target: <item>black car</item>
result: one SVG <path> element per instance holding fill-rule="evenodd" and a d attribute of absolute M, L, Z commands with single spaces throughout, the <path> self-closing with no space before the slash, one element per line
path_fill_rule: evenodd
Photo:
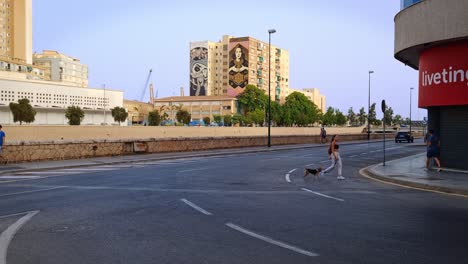
<path fill-rule="evenodd" d="M 398 132 L 395 137 L 395 141 L 396 143 L 404 141 L 407 141 L 408 143 L 412 142 L 410 143 L 414 142 L 414 137 L 408 132 Z"/>

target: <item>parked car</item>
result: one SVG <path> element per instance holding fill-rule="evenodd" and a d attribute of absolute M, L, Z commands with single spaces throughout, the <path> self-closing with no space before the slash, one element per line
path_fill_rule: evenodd
<path fill-rule="evenodd" d="M 409 144 L 410 142 L 412 143 L 414 142 L 414 138 L 413 135 L 410 134 L 410 132 L 398 132 L 395 137 L 395 142 L 398 143 L 398 142 L 407 141 Z"/>
<path fill-rule="evenodd" d="M 194 120 L 190 122 L 189 125 L 190 126 L 205 126 L 205 124 L 203 120 Z"/>

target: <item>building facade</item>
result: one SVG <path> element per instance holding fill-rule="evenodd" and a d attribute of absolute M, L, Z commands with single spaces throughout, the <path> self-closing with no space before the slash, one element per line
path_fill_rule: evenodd
<path fill-rule="evenodd" d="M 118 124 L 113 119 L 111 113 L 111 109 L 117 106 L 123 107 L 123 91 L 83 88 L 74 87 L 54 82 L 22 80 L 6 80 L 0 79 L 0 116 L 1 124 L 14 124 L 12 114 L 9 108 L 9 104 L 13 102 L 17 103 L 19 99 L 26 98 L 37 112 L 34 124 L 45 125 L 65 125 L 69 122 L 65 117 L 65 112 L 68 106 L 78 106 L 83 109 L 85 113 L 85 117 L 82 123 L 83 125 Z"/>
<path fill-rule="evenodd" d="M 142 125 L 147 124 L 149 111 L 150 112 L 154 110 L 154 105 L 152 104 L 134 100 L 123 100 L 123 107 L 127 110 L 128 114 L 128 124 L 131 125 Z"/>
<path fill-rule="evenodd" d="M 249 37 L 242 37 L 238 38 L 229 36 L 223 36 L 222 40 L 218 42 L 213 42 L 207 41 L 190 43 L 190 96 L 236 96 L 242 92 L 248 84 L 254 85 L 268 93 L 268 68 L 270 60 L 271 62 L 271 96 L 272 100 L 280 101 L 289 87 L 289 53 L 285 50 L 271 45 L 271 57 L 268 56 L 269 48 L 268 43 Z"/>
<path fill-rule="evenodd" d="M 44 68 L 32 66 L 32 0 L 0 0 L 0 78 L 28 79 L 37 80 L 45 80 L 44 74 L 45 70 Z"/>
<path fill-rule="evenodd" d="M 468 169 L 468 156 L 464 153 L 468 146 L 468 140 L 466 136 L 468 129 L 468 0 L 424 0 L 420 1 L 402 1 L 402 9 L 395 17 L 395 58 L 405 64 L 419 71 L 419 107 L 428 109 L 428 128 L 436 131 L 440 138 L 441 148 L 440 157 L 443 166 L 464 169 Z"/>
<path fill-rule="evenodd" d="M 58 82 L 61 82 L 77 86 L 78 87 L 88 87 L 88 66 L 81 63 L 79 59 L 74 58 L 60 53 L 56 51 L 49 50 L 45 50 L 41 53 L 35 53 L 33 56 L 33 64 L 41 67 L 45 69 L 44 75 L 47 80 Z"/>
<path fill-rule="evenodd" d="M 176 114 L 179 109 L 187 110 L 191 115 L 191 120 L 200 120 L 208 116 L 212 121 L 214 115 L 232 115 L 237 113 L 237 100 L 235 97 L 225 96 L 176 96 L 157 99 L 154 100 L 154 109 L 157 110 L 162 114 L 166 113 L 169 119 L 176 120 Z"/>

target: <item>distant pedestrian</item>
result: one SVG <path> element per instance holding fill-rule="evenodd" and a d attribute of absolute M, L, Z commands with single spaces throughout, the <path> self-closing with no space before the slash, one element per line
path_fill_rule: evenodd
<path fill-rule="evenodd" d="M 339 149 L 339 144 L 337 143 L 338 137 L 337 135 L 334 135 L 331 140 L 330 147 L 329 145 L 328 154 L 330 160 L 331 158 L 331 164 L 328 168 L 321 172 L 321 176 L 332 171 L 335 167 L 337 167 L 338 173 L 337 180 L 342 180 L 346 179 L 342 176 L 342 160 L 340 156 Z"/>
<path fill-rule="evenodd" d="M 1 163 L 6 164 L 7 164 L 7 159 L 3 156 L 3 152 L 5 140 L 5 137 L 6 135 L 4 131 L 2 131 L 2 127 L 0 124 L 0 157 Z"/>
<path fill-rule="evenodd" d="M 321 127 L 320 138 L 321 138 L 321 142 L 322 144 L 326 143 L 327 139 L 326 141 L 326 135 L 327 137 L 326 131 L 324 127 Z"/>
<path fill-rule="evenodd" d="M 430 164 L 432 159 L 435 161 L 438 168 L 437 171 L 440 172 L 440 167 L 441 167 L 439 158 L 440 156 L 440 142 L 439 138 L 435 135 L 433 130 L 432 129 L 428 131 L 427 147 L 427 151 L 426 168 L 428 169 L 430 168 Z"/>

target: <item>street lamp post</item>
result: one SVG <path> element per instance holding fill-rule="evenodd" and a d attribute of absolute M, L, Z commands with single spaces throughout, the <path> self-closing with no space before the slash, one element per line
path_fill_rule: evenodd
<path fill-rule="evenodd" d="M 412 86 L 410 89 L 410 122 L 409 126 L 410 136 L 412 133 L 412 90 L 414 90 L 414 89 Z"/>
<path fill-rule="evenodd" d="M 267 142 L 268 147 L 271 147 L 271 34 L 276 33 L 276 30 L 274 29 L 270 29 L 268 30 L 269 36 L 269 50 L 268 54 L 269 58 L 268 77 L 268 144 Z"/>
<path fill-rule="evenodd" d="M 371 84 L 370 79 L 372 73 L 373 75 L 374 71 L 370 70 L 371 71 L 368 71 L 369 76 L 368 81 L 369 79 L 368 94 L 368 106 L 367 123 L 368 123 L 367 130 L 367 136 L 368 142 L 370 139 L 370 123 L 369 119 L 370 115 L 370 100 Z"/>

